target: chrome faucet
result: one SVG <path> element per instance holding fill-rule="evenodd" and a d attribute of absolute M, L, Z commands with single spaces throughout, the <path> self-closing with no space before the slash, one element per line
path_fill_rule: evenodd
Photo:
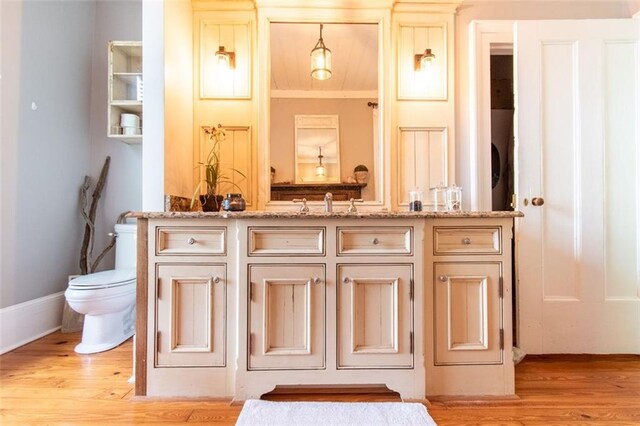
<path fill-rule="evenodd" d="M 325 195 L 324 199 L 325 207 L 325 212 L 327 213 L 331 213 L 333 209 L 333 205 L 332 204 L 333 198 L 332 193 L 328 192 Z"/>

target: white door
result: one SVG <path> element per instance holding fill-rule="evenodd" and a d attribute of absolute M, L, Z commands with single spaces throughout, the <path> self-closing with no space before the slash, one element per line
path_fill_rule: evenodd
<path fill-rule="evenodd" d="M 535 21 L 517 22 L 515 42 L 518 174 L 518 209 L 526 214 L 519 227 L 519 345 L 528 353 L 640 353 L 640 261 L 638 248 L 640 239 L 640 175 L 638 171 L 640 134 L 640 20 Z"/>

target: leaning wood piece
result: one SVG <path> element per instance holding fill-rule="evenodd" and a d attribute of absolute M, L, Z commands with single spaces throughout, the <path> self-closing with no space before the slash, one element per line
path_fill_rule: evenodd
<path fill-rule="evenodd" d="M 91 273 L 94 273 L 97 269 L 102 260 L 107 253 L 114 247 L 116 243 L 116 239 L 117 235 L 113 234 L 110 239 L 109 243 L 103 250 L 96 258 L 91 267 Z M 131 211 L 127 211 L 120 214 L 117 219 L 116 223 L 119 224 L 124 223 L 126 215 Z"/>
<path fill-rule="evenodd" d="M 110 158 L 108 155 L 102 168 L 99 179 L 93 192 L 91 203 L 88 214 L 86 211 L 87 199 L 87 195 L 90 184 L 90 178 L 85 176 L 85 184 L 81 187 L 82 208 L 82 215 L 86 222 L 83 243 L 81 249 L 81 259 L 80 264 L 81 274 L 88 274 L 92 269 L 91 255 L 92 256 L 95 226 L 95 218 L 97 210 L 97 206 L 106 182 L 110 164 Z"/>

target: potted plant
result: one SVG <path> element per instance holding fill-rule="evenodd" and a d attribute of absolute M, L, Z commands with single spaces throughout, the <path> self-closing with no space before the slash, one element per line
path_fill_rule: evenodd
<path fill-rule="evenodd" d="M 199 162 L 197 168 L 202 168 L 204 172 L 204 176 L 195 188 L 191 202 L 192 209 L 198 196 L 202 204 L 203 211 L 219 211 L 222 204 L 223 195 L 219 193 L 221 184 L 228 184 L 240 190 L 240 187 L 226 176 L 223 172 L 219 156 L 219 144 L 225 140 L 226 135 L 222 127 L 219 123 L 217 126 L 205 127 L 203 129 L 213 143 L 209 152 L 204 162 Z M 237 173 L 243 177 L 247 177 L 242 173 L 234 168 L 229 168 L 233 173 Z M 206 185 L 206 194 L 201 194 L 202 185 Z"/>
<path fill-rule="evenodd" d="M 354 175 L 357 183 L 367 183 L 369 175 L 369 173 L 368 169 L 365 165 L 359 164 L 354 169 Z"/>

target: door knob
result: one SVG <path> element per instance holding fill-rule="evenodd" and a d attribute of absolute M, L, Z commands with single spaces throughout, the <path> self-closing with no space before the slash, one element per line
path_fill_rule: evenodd
<path fill-rule="evenodd" d="M 534 206 L 542 206 L 544 203 L 544 199 L 541 197 L 534 197 L 533 199 L 532 197 L 531 204 Z"/>

